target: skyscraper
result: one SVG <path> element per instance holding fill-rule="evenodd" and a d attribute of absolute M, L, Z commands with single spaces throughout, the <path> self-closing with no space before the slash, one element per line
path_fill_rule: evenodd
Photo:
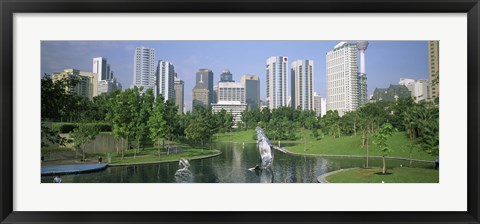
<path fill-rule="evenodd" d="M 107 59 L 103 57 L 95 57 L 97 58 L 93 58 L 93 67 L 92 72 L 96 74 L 96 77 L 99 79 L 96 81 L 107 80 L 108 80 L 110 75 L 109 76 L 109 71 L 110 67 L 107 63 Z"/>
<path fill-rule="evenodd" d="M 156 79 L 155 78 L 156 67 L 155 54 L 155 49 L 146 47 L 137 47 L 135 51 L 134 60 L 133 84 L 138 87 L 144 87 L 144 91 L 149 88 L 154 88 Z"/>
<path fill-rule="evenodd" d="M 214 75 L 212 71 L 208 69 L 199 69 L 196 73 L 196 84 L 192 91 L 193 102 L 192 103 L 192 107 L 195 107 L 197 105 L 205 106 L 206 107 L 210 107 L 212 103 L 214 98 L 213 83 L 213 77 Z"/>
<path fill-rule="evenodd" d="M 165 101 L 170 100 L 174 100 L 175 98 L 175 92 L 174 88 L 175 80 L 175 73 L 174 66 L 170 62 L 166 61 L 159 60 L 158 63 L 156 71 L 156 81 L 157 79 L 156 88 L 156 95 L 162 94 L 165 100 Z"/>
<path fill-rule="evenodd" d="M 283 56 L 273 56 L 268 58 L 266 62 L 266 89 L 267 93 L 266 97 L 268 107 L 271 109 L 277 108 L 283 106 L 287 106 L 287 91 L 288 93 L 287 84 L 288 58 Z"/>
<path fill-rule="evenodd" d="M 439 41 L 429 41 L 428 43 L 428 47 L 429 75 L 430 88 L 429 95 L 432 100 L 438 97 L 439 97 Z"/>
<path fill-rule="evenodd" d="M 227 69 L 223 70 L 223 71 L 220 76 L 220 82 L 234 82 L 232 73 Z"/>
<path fill-rule="evenodd" d="M 242 76 L 240 81 L 243 85 L 245 88 L 245 101 L 249 109 L 259 109 L 260 107 L 260 81 L 258 76 L 254 75 L 246 75 Z"/>
<path fill-rule="evenodd" d="M 183 114 L 184 110 L 184 81 L 177 78 L 175 78 L 174 88 L 175 90 L 175 100 L 176 104 L 178 107 L 178 114 Z"/>
<path fill-rule="evenodd" d="M 292 62 L 291 69 L 291 104 L 293 108 L 299 108 L 302 110 L 313 110 L 314 108 L 313 94 L 314 76 L 314 64 L 313 60 L 297 60 Z"/>
<path fill-rule="evenodd" d="M 338 110 L 340 117 L 347 112 L 357 109 L 359 105 L 359 95 L 358 86 L 359 80 L 358 76 L 357 55 L 357 45 L 352 43 L 342 42 L 336 45 L 332 51 L 327 52 L 326 59 L 327 94 L 327 110 Z"/>

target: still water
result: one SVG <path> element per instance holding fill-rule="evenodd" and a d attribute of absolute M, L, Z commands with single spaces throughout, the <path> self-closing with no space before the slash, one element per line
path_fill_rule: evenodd
<path fill-rule="evenodd" d="M 222 151 L 222 154 L 216 157 L 190 161 L 190 168 L 186 176 L 176 171 L 182 168 L 177 162 L 148 165 L 144 165 L 113 167 L 109 167 L 105 170 L 91 173 L 68 175 L 61 176 L 63 183 L 168 183 L 185 182 L 208 183 L 317 183 L 316 178 L 322 174 L 340 169 L 355 167 L 363 167 L 365 163 L 365 158 L 328 158 L 292 155 L 286 154 L 274 149 L 274 161 L 271 168 L 260 172 L 250 171 L 249 168 L 255 167 L 259 162 L 260 155 L 255 143 L 219 143 L 212 147 Z M 408 161 L 396 160 L 387 160 L 387 167 L 393 167 L 410 164 Z M 381 166 L 381 159 L 369 159 L 369 166 Z M 41 180 L 45 183 L 53 183 L 53 176 L 43 176 Z M 413 166 L 418 167 L 431 167 L 431 164 L 419 163 L 414 163 Z M 288 148 L 287 143 L 282 145 Z"/>

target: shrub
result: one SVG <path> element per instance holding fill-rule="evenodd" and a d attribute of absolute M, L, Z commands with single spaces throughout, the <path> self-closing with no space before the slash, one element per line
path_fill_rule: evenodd
<path fill-rule="evenodd" d="M 70 123 L 55 123 L 52 125 L 54 130 L 59 132 L 60 133 L 69 133 L 73 131 L 74 129 L 78 127 L 76 124 Z"/>
<path fill-rule="evenodd" d="M 74 129 L 78 128 L 78 125 L 74 123 L 55 123 L 52 125 L 54 130 L 60 133 L 68 133 L 73 132 Z M 93 126 L 97 128 L 100 132 L 110 132 L 112 131 L 112 127 L 110 124 L 102 123 L 88 123 L 87 126 Z"/>

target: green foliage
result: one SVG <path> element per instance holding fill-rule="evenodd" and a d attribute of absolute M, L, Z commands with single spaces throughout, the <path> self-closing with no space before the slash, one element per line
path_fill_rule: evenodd
<path fill-rule="evenodd" d="M 396 130 L 394 128 L 390 123 L 385 123 L 382 127 L 375 132 L 373 136 L 373 142 L 376 146 L 377 144 L 378 149 L 382 152 L 383 156 L 386 156 L 392 152 L 392 150 L 389 146 L 387 140 L 388 142 L 389 137 L 391 137 Z"/>
<path fill-rule="evenodd" d="M 204 143 L 210 141 L 212 137 L 215 132 L 216 128 L 214 127 L 215 123 L 214 114 L 213 116 L 212 111 L 201 106 L 196 106 L 193 111 L 191 115 L 191 119 L 188 125 L 185 130 L 186 138 L 191 141 L 196 142 L 201 142 L 201 148 L 204 149 Z"/>
<path fill-rule="evenodd" d="M 162 140 L 166 137 L 167 133 L 167 122 L 166 122 L 164 114 L 165 114 L 164 100 L 163 96 L 158 96 L 155 101 L 154 106 L 152 110 L 151 115 L 148 121 L 148 125 L 150 133 L 150 138 L 154 143 L 158 141 L 158 150 L 160 147 L 160 139 L 163 139 Z"/>
<path fill-rule="evenodd" d="M 374 133 L 373 138 L 373 143 L 377 145 L 378 149 L 382 152 L 383 168 L 382 173 L 384 174 L 386 173 L 386 169 L 385 158 L 387 156 L 393 151 L 391 147 L 389 147 L 388 140 L 393 134 L 396 130 L 390 123 L 386 123 Z"/>
<path fill-rule="evenodd" d="M 73 138 L 74 147 L 78 149 L 82 149 L 83 160 L 85 160 L 85 144 L 90 142 L 94 140 L 96 135 L 99 133 L 98 127 L 94 125 L 87 125 L 83 123 L 79 123 L 77 128 L 73 130 L 73 131 L 69 137 Z"/>
<path fill-rule="evenodd" d="M 326 177 L 326 180 L 332 183 L 382 183 L 382 181 L 385 183 L 439 183 L 439 171 L 434 169 L 423 168 L 399 167 L 389 168 L 391 175 L 378 175 L 381 170 L 380 168 L 363 169 L 362 168 L 349 170 L 337 173 Z"/>
<path fill-rule="evenodd" d="M 77 123 L 52 123 L 52 129 L 60 133 L 69 133 L 73 131 L 77 128 L 79 127 Z M 85 125 L 89 126 L 93 126 L 99 130 L 99 132 L 111 132 L 112 130 L 112 125 L 104 123 L 82 123 Z"/>
<path fill-rule="evenodd" d="M 46 147 L 50 145 L 51 144 L 57 144 L 61 146 L 64 146 L 66 142 L 67 144 L 67 139 L 60 136 L 57 130 L 51 127 L 51 124 L 49 123 L 42 122 L 41 125 L 41 148 Z"/>

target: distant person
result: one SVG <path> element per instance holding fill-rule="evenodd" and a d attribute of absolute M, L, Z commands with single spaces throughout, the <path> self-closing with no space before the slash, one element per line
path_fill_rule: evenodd
<path fill-rule="evenodd" d="M 439 169 L 439 156 L 437 156 L 435 160 L 435 169 Z"/>
<path fill-rule="evenodd" d="M 100 157 L 98 159 L 98 163 L 102 163 L 103 159 L 104 158 Z"/>
<path fill-rule="evenodd" d="M 55 176 L 53 180 L 53 183 L 61 183 L 62 181 L 62 180 L 59 176 Z"/>

